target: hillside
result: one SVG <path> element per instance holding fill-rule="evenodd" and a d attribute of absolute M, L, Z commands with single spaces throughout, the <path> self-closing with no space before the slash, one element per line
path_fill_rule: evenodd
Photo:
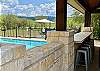
<path fill-rule="evenodd" d="M 22 16 L 18 16 L 18 18 L 22 18 L 34 20 L 47 19 L 51 21 L 55 21 L 55 17 L 51 16 L 42 16 L 30 17 Z"/>

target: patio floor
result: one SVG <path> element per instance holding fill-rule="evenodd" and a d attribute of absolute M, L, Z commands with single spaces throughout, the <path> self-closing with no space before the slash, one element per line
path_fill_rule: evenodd
<path fill-rule="evenodd" d="M 94 57 L 95 55 L 94 59 L 93 64 L 89 65 L 89 70 L 87 71 L 100 71 L 99 64 L 99 50 L 96 46 L 95 48 L 95 52 Z M 85 67 L 81 66 L 83 67 L 80 66 L 76 71 L 85 71 Z"/>

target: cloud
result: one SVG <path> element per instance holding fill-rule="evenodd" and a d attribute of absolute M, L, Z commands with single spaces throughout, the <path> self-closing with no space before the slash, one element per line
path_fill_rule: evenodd
<path fill-rule="evenodd" d="M 56 2 L 51 2 L 53 3 L 41 3 L 43 4 L 33 6 L 33 4 L 16 4 L 14 5 L 10 3 L 11 4 L 7 3 L 1 3 L 1 7 L 3 8 L 1 12 L 3 13 L 7 13 L 5 14 L 10 13 L 15 14 L 19 16 L 22 16 L 20 15 L 25 16 L 56 16 Z"/>
<path fill-rule="evenodd" d="M 9 9 L 9 6 L 5 5 L 1 5 L 2 9 L 0 10 L 5 10 Z"/>
<path fill-rule="evenodd" d="M 24 13 L 19 13 L 16 15 L 21 16 L 28 16 Z"/>
<path fill-rule="evenodd" d="M 18 0 L 0 0 L 0 2 L 10 2 L 18 4 Z"/>
<path fill-rule="evenodd" d="M 51 16 L 56 16 L 56 2 L 52 2 L 54 3 L 48 3 L 42 4 L 35 9 L 35 11 L 39 12 L 36 14 L 38 15 Z"/>
<path fill-rule="evenodd" d="M 28 7 L 33 8 L 31 7 L 35 7 L 31 4 L 28 4 Z"/>
<path fill-rule="evenodd" d="M 43 4 L 39 5 L 41 6 L 36 6 L 34 11 L 35 11 L 36 16 L 42 16 L 40 15 L 45 16 L 55 16 L 56 14 L 55 15 L 56 11 L 56 4 L 54 3 L 50 3 L 46 4 L 47 3 Z"/>

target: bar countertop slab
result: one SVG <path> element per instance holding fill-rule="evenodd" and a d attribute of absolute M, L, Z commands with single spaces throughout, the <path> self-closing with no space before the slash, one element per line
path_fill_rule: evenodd
<path fill-rule="evenodd" d="M 74 42 L 77 43 L 83 43 L 83 42 L 86 38 L 92 34 L 92 32 L 80 32 L 75 34 L 74 35 Z"/>

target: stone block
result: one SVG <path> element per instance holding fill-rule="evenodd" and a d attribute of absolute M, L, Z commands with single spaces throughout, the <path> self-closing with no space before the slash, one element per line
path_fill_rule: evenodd
<path fill-rule="evenodd" d="M 74 41 L 74 37 L 73 36 L 71 37 L 65 37 L 67 38 L 63 37 L 59 37 L 59 41 L 65 44 L 68 44 Z"/>
<path fill-rule="evenodd" d="M 24 69 L 24 64 L 25 60 L 23 56 L 22 58 L 20 58 L 17 60 L 16 61 L 17 67 L 16 67 L 18 71 L 23 71 Z"/>
<path fill-rule="evenodd" d="M 10 47 L 13 47 L 14 51 L 14 59 L 19 58 L 25 56 L 26 49 L 24 45 L 17 45 L 13 46 Z"/>
<path fill-rule="evenodd" d="M 16 61 L 12 61 L 11 63 L 10 61 L 10 71 L 18 71 L 17 62 Z"/>
<path fill-rule="evenodd" d="M 14 45 L 9 44 L 5 45 L 1 47 L 1 51 L 5 51 L 7 54 L 8 57 L 10 53 L 10 57 L 12 53 L 13 56 L 13 59 L 19 58 L 25 55 L 26 49 L 24 45 Z M 8 54 L 8 52 L 9 52 L 9 53 Z"/>
<path fill-rule="evenodd" d="M 13 50 L 9 47 L 2 46 L 0 49 L 0 65 L 6 64 L 5 63 L 10 61 L 14 59 L 14 54 Z"/>
<path fill-rule="evenodd" d="M 42 71 L 46 71 L 48 69 L 47 66 L 46 59 L 43 59 L 41 62 L 41 69 Z"/>
<path fill-rule="evenodd" d="M 59 35 L 59 31 L 51 31 L 53 32 L 48 32 L 47 35 L 49 37 L 58 37 Z"/>
<path fill-rule="evenodd" d="M 5 64 L 1 66 L 0 67 L 0 71 L 23 71 L 24 69 L 24 59 L 23 58 L 16 60 L 12 60 L 12 61 Z"/>
<path fill-rule="evenodd" d="M 74 42 L 71 43 L 69 43 L 69 44 L 64 46 L 64 51 L 65 49 L 64 53 L 67 54 L 74 51 L 72 51 L 74 47 Z"/>
<path fill-rule="evenodd" d="M 69 31 L 51 31 L 47 32 L 47 36 L 50 37 L 50 36 L 55 37 L 60 37 L 67 36 L 65 37 L 70 36 L 74 35 L 74 34 L 73 30 Z"/>

